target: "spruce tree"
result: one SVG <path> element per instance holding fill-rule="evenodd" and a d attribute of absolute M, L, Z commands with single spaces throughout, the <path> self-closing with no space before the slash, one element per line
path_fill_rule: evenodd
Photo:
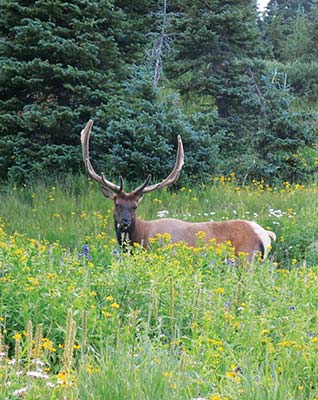
<path fill-rule="evenodd" d="M 172 29 L 175 35 L 175 46 L 174 61 L 171 65 L 169 70 L 171 74 L 179 76 L 178 87 L 182 94 L 193 93 L 209 96 L 216 106 L 220 117 L 228 117 L 236 113 L 240 107 L 247 86 L 245 74 L 251 59 L 257 54 L 259 47 L 259 31 L 256 23 L 257 15 L 255 1 L 242 0 L 236 1 L 226 1 L 216 0 L 208 2 L 181 0 L 174 5 L 174 11 L 178 12 L 180 17 L 175 19 L 175 23 Z"/>
<path fill-rule="evenodd" d="M 115 7 L 113 0 L 100 0 L 96 1 L 80 0 L 71 2 L 60 0 L 33 1 L 29 0 L 18 1 L 2 0 L 2 17 L 0 21 L 0 93 L 0 178 L 24 179 L 39 174 L 58 174 L 70 170 L 77 170 L 81 164 L 79 133 L 83 125 L 90 117 L 94 117 L 97 109 L 108 100 L 120 80 L 126 76 L 127 70 L 124 54 L 128 45 L 122 37 L 128 23 L 122 10 Z"/>

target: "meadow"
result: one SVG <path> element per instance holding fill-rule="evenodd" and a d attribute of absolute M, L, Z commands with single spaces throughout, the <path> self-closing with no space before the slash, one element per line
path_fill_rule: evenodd
<path fill-rule="evenodd" d="M 104 198 L 96 185 L 85 177 L 68 179 L 49 185 L 39 183 L 33 186 L 3 188 L 0 197 L 0 399 L 47 399 L 154 400 L 158 399 L 209 400 L 318 399 L 317 373 L 318 337 L 318 238 L 317 185 L 292 185 L 286 182 L 279 187 L 271 187 L 262 181 L 240 186 L 232 175 L 228 177 L 217 177 L 206 185 L 194 188 L 186 187 L 152 193 L 144 197 L 138 209 L 138 216 L 149 219 L 167 216 L 195 221 L 240 218 L 253 220 L 276 233 L 277 239 L 267 260 L 247 266 L 243 259 L 233 262 L 233 249 L 228 245 L 219 245 L 213 242 L 206 246 L 198 234 L 198 248 L 170 244 L 167 236 L 158 237 L 147 252 L 137 246 L 132 254 L 120 252 L 115 239 L 112 216 L 112 203 Z"/>

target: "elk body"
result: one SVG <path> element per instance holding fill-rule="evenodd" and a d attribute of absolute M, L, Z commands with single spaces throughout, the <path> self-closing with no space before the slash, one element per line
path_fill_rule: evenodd
<path fill-rule="evenodd" d="M 178 178 L 184 162 L 184 152 L 181 137 L 178 135 L 178 147 L 175 165 L 169 176 L 164 181 L 149 186 L 151 175 L 148 176 L 145 182 L 130 193 L 126 193 L 123 188 L 125 183 L 120 175 L 120 185 L 114 184 L 106 179 L 103 174 L 99 176 L 93 169 L 89 156 L 89 139 L 93 123 L 90 119 L 81 133 L 83 159 L 89 176 L 100 184 L 103 195 L 113 200 L 114 204 L 113 214 L 117 239 L 120 245 L 137 243 L 146 247 L 150 239 L 159 234 L 170 234 L 172 243 L 184 242 L 191 246 L 196 246 L 198 232 L 205 231 L 205 242 L 215 239 L 217 243 L 231 242 L 236 254 L 243 252 L 248 254 L 248 261 L 253 261 L 254 256 L 259 252 L 265 258 L 271 245 L 271 239 L 275 240 L 275 234 L 263 228 L 257 223 L 244 220 L 231 220 L 220 222 L 191 222 L 170 218 L 165 218 L 147 221 L 138 218 L 136 212 L 138 204 L 144 194 L 163 188 L 175 182 Z"/>

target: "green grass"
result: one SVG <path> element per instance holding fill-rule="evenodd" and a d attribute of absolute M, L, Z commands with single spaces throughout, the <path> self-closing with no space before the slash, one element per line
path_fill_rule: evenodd
<path fill-rule="evenodd" d="M 233 250 L 222 245 L 191 249 L 181 244 L 162 247 L 155 243 L 150 250 L 135 249 L 134 254 L 120 254 L 115 240 L 110 201 L 104 199 L 96 186 L 85 179 L 69 179 L 68 184 L 19 188 L 3 191 L 0 209 L 2 224 L 0 231 L 0 399 L 7 399 L 113 399 L 139 400 L 144 399 L 269 400 L 318 399 L 318 388 L 316 384 L 318 340 L 317 319 L 318 294 L 317 229 L 317 186 L 293 187 L 287 184 L 274 189 L 259 182 L 239 189 L 234 178 L 227 180 L 223 177 L 202 188 L 182 188 L 174 192 L 164 191 L 145 196 L 139 207 L 139 215 L 145 218 L 156 218 L 159 211 L 169 211 L 168 215 L 191 220 L 241 218 L 252 219 L 275 231 L 278 237 L 268 260 L 262 264 L 236 266 L 226 261 Z"/>
<path fill-rule="evenodd" d="M 317 239 L 318 213 L 318 189 L 316 183 L 305 187 L 299 185 L 293 186 L 286 183 L 280 187 L 272 188 L 262 182 L 257 182 L 241 187 L 236 184 L 235 177 L 231 176 L 229 178 L 221 177 L 201 187 L 176 189 L 172 192 L 166 189 L 145 195 L 139 206 L 138 214 L 141 218 L 154 219 L 158 217 L 158 212 L 166 212 L 166 216 L 196 221 L 211 220 L 220 221 L 226 219 L 242 219 L 253 220 L 276 233 L 278 240 L 273 245 L 272 258 L 282 267 L 287 268 L 292 264 L 300 266 L 304 263 L 312 265 L 318 264 Z M 18 232 L 23 233 L 28 237 L 51 242 L 58 241 L 65 246 L 72 248 L 80 246 L 85 243 L 87 237 L 106 236 L 105 240 L 109 241 L 115 237 L 112 219 L 112 202 L 103 197 L 97 185 L 85 177 L 77 178 L 68 177 L 64 182 L 50 185 L 40 184 L 33 186 L 9 189 L 0 194 L 0 216 L 6 225 L 6 231 L 10 233 Z"/>

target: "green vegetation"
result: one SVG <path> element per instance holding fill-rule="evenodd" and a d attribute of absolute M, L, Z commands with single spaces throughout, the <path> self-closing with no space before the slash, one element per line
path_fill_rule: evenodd
<path fill-rule="evenodd" d="M 69 179 L 68 183 L 9 189 L 1 195 L 0 270 L 1 295 L 0 306 L 0 397 L 4 399 L 105 399 L 191 399 L 201 398 L 209 400 L 266 399 L 315 399 L 318 395 L 316 386 L 318 333 L 316 327 L 318 295 L 317 286 L 317 237 L 314 231 L 318 221 L 314 211 L 317 207 L 317 187 L 285 184 L 276 189 L 257 181 L 239 187 L 233 175 L 217 177 L 204 187 L 190 188 L 182 187 L 175 192 L 163 191 L 145 196 L 140 206 L 140 215 L 151 219 L 163 213 L 191 220 L 241 218 L 255 220 L 276 232 L 277 240 L 267 261 L 249 267 L 243 261 L 236 266 L 230 261 L 233 253 L 231 248 L 211 242 L 209 246 L 200 245 L 200 234 L 196 250 L 183 245 L 170 245 L 168 236 L 159 237 L 148 251 L 136 247 L 133 254 L 119 252 L 115 238 L 110 204 L 87 179 Z"/>
<path fill-rule="evenodd" d="M 0 398 L 4 400 L 108 400 L 317 400 L 318 213 L 317 176 L 318 10 L 316 1 L 270 0 L 266 14 L 258 16 L 255 0 L 217 1 L 182 0 L 166 1 L 81 0 L 73 2 L 58 0 L 2 0 L 0 31 Z M 121 173 L 129 186 L 143 180 L 149 172 L 157 181 L 168 175 L 175 157 L 176 135 L 182 135 L 185 151 L 185 164 L 178 186 L 146 195 L 138 209 L 141 218 L 152 219 L 167 216 L 190 220 L 252 219 L 278 235 L 267 260 L 249 265 L 242 258 L 235 261 L 229 244 L 203 243 L 200 232 L 196 249 L 181 244 L 171 245 L 166 234 L 154 239 L 150 249 L 134 248 L 132 253 L 121 253 L 115 239 L 111 202 L 104 199 L 96 184 L 81 175 L 83 167 L 79 135 L 89 117 L 95 120 L 90 151 L 95 169 L 114 181 Z"/>
<path fill-rule="evenodd" d="M 284 181 L 308 183 L 317 172 L 317 48 L 316 31 L 318 17 L 316 0 L 301 2 L 271 1 L 267 13 L 261 17 L 257 12 L 255 0 L 220 1 L 207 2 L 188 0 L 169 2 L 146 0 L 134 4 L 119 0 L 78 1 L 74 4 L 61 0 L 44 2 L 4 0 L 0 31 L 0 180 L 18 183 L 29 183 L 46 175 L 62 176 L 70 172 L 78 175 L 83 168 L 79 143 L 79 133 L 90 117 L 95 121 L 91 155 L 99 170 L 108 171 L 109 176 L 117 176 L 119 172 L 130 181 L 142 180 L 145 169 L 160 179 L 164 177 L 174 157 L 174 148 L 177 134 L 181 133 L 184 139 L 187 157 L 184 174 L 188 182 L 199 183 L 216 175 L 228 175 L 233 172 L 243 182 L 264 179 L 271 184 Z"/>

